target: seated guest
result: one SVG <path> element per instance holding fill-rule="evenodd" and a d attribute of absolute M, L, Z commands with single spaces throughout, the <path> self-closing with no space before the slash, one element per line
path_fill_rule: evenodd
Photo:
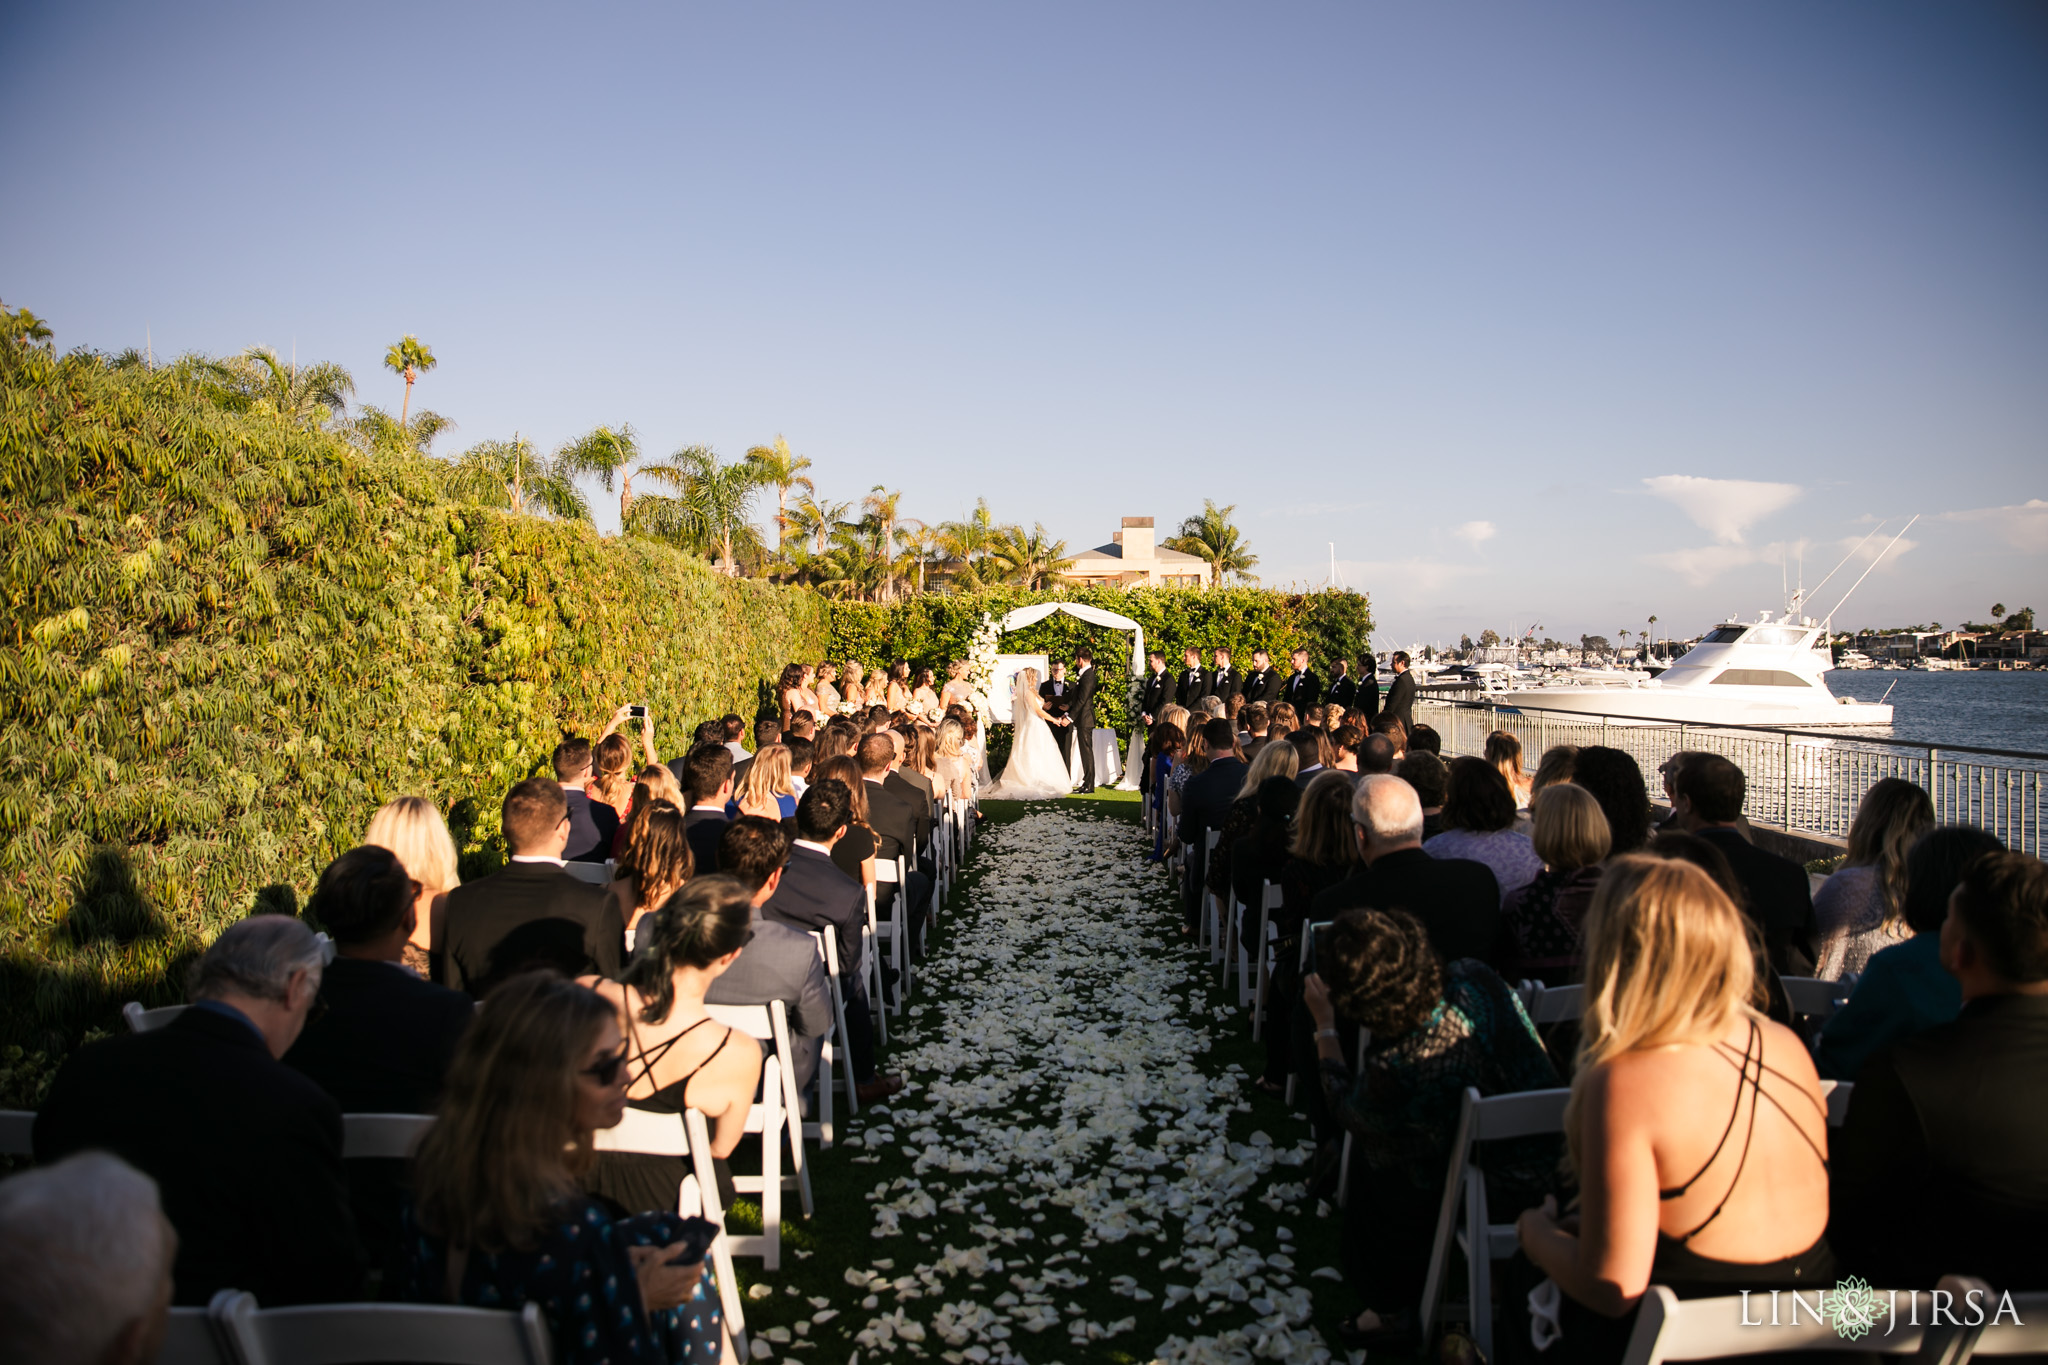
<path fill-rule="evenodd" d="M 1259 788 L 1266 779 L 1277 777 L 1293 782 L 1299 749 L 1289 742 L 1268 744 L 1242 771 L 1242 780 L 1235 797 L 1223 816 L 1217 846 L 1209 855 L 1206 868 L 1206 888 L 1226 902 L 1232 893 L 1232 865 L 1236 843 L 1252 834 L 1259 817 Z"/>
<path fill-rule="evenodd" d="M 1935 826 L 1933 804 L 1924 788 L 1897 778 L 1880 779 L 1864 794 L 1849 832 L 1846 864 L 1826 879 L 1812 900 L 1820 939 L 1817 976 L 1834 981 L 1846 974 L 1860 974 L 1874 953 L 1904 941 L 1910 933 L 1903 920 L 1907 854 L 1916 841 Z"/>
<path fill-rule="evenodd" d="M 1347 785 L 1354 785 L 1360 770 L 1360 750 L 1365 741 L 1365 732 L 1355 725 L 1343 724 L 1332 728 L 1329 739 L 1332 755 L 1329 770 L 1347 775 Z"/>
<path fill-rule="evenodd" d="M 1267 993 L 1268 1018 L 1264 1029 L 1267 1051 L 1266 1068 L 1256 1084 L 1269 1094 L 1284 1095 L 1291 1064 L 1290 1030 L 1293 1007 L 1300 994 L 1300 936 L 1314 897 L 1359 868 L 1360 854 L 1350 815 L 1354 789 L 1339 773 L 1325 772 L 1302 794 L 1293 819 L 1287 853 L 1278 880 L 1282 890 L 1282 905 L 1270 916 L 1278 937 L 1274 950 L 1274 966 Z"/>
<path fill-rule="evenodd" d="M 147 1365 L 156 1359 L 167 1329 L 178 1237 L 160 1210 L 156 1183 L 112 1155 L 92 1151 L 0 1181 L 0 1359 L 38 1365 Z"/>
<path fill-rule="evenodd" d="M 1190 728 L 1165 780 L 1165 805 L 1169 827 L 1173 833 L 1169 848 L 1176 849 L 1180 846 L 1179 829 L 1183 797 L 1187 784 L 1207 769 L 1210 759 L 1206 718 L 1197 711 L 1190 714 Z"/>
<path fill-rule="evenodd" d="M 414 920 L 417 885 L 388 849 L 366 846 L 346 852 L 325 870 L 307 908 L 336 946 L 336 955 L 322 974 L 318 1009 L 283 1060 L 330 1094 L 343 1113 L 434 1113 L 450 1059 L 475 1015 L 474 1003 L 465 994 L 420 980 L 399 961 Z M 388 1265 L 398 1252 L 402 1161 L 352 1161 L 346 1170 L 359 1234 L 374 1264 Z"/>
<path fill-rule="evenodd" d="M 1779 1289 L 1809 1291 L 1834 1285 L 1836 1265 L 1828 1243 L 1828 1131 L 1819 1080 L 1798 1035 L 1755 1011 L 1752 947 L 1744 917 L 1705 873 L 1687 863 L 1629 854 L 1609 865 L 1585 922 L 1585 1007 L 1565 1134 L 1581 1192 L 1578 1217 L 1562 1220 L 1552 1199 L 1520 1216 L 1521 1249 L 1563 1291 L 1563 1336 L 1574 1359 L 1620 1359 L 1641 1296 L 1653 1281 L 1687 1298 Z"/>
<path fill-rule="evenodd" d="M 1297 754 L 1297 768 L 1295 776 L 1297 787 L 1305 789 L 1307 783 L 1329 767 L 1327 759 L 1333 758 L 1328 737 L 1321 729 L 1306 725 L 1288 737 Z"/>
<path fill-rule="evenodd" d="M 903 894 L 910 909 L 904 921 L 911 929 L 913 945 L 923 923 L 932 885 L 930 876 L 918 867 L 917 844 L 930 814 L 918 804 L 921 797 L 906 794 L 889 783 L 896 754 L 897 739 L 887 732 L 867 735 L 860 743 L 858 755 L 868 811 L 868 824 L 878 841 L 877 856 L 884 862 L 904 858 L 904 887 L 879 882 L 876 888 L 877 915 L 882 918 L 893 918 L 899 893 Z"/>
<path fill-rule="evenodd" d="M 771 743 L 760 748 L 750 761 L 745 775 L 736 780 L 734 797 L 727 807 L 728 818 L 737 818 L 742 812 L 767 816 L 772 809 L 774 819 L 793 818 L 797 797 L 790 780 L 790 751 L 780 743 Z"/>
<path fill-rule="evenodd" d="M 423 1137 L 414 1164 L 415 1190 L 403 1271 L 389 1287 L 396 1300 L 515 1310 L 537 1303 L 546 1318 L 557 1358 L 565 1362 L 628 1361 L 659 1362 L 716 1361 L 723 1347 L 720 1297 L 707 1258 L 683 1266 L 670 1263 L 683 1232 L 673 1206 L 636 1217 L 578 1186 L 593 1166 L 593 1134 L 622 1121 L 632 1071 L 615 1008 L 595 992 L 547 972 L 510 979 L 485 1005 L 456 1058 L 436 1124 Z"/>
<path fill-rule="evenodd" d="M 1270 715 L 1267 703 L 1255 702 L 1241 709 L 1239 718 L 1244 729 L 1240 737 L 1240 746 L 1245 753 L 1248 761 L 1255 759 L 1258 752 L 1266 746 L 1269 737 Z"/>
<path fill-rule="evenodd" d="M 1384 735 L 1393 746 L 1396 763 L 1405 754 L 1407 743 L 1407 726 L 1400 720 L 1383 712 L 1373 718 L 1368 727 L 1371 734 Z"/>
<path fill-rule="evenodd" d="M 1441 757 L 1441 737 L 1434 728 L 1424 723 L 1417 723 L 1408 729 L 1404 747 L 1407 751 L 1420 752 L 1427 752 Z"/>
<path fill-rule="evenodd" d="M 864 890 L 876 886 L 875 860 L 881 843 L 869 822 L 868 791 L 857 759 L 845 755 L 818 766 L 818 781 L 837 780 L 847 788 L 850 824 L 844 835 L 833 844 L 830 854 L 834 865 Z"/>
<path fill-rule="evenodd" d="M 1801 865 L 1751 844 L 1738 827 L 1746 792 L 1746 778 L 1741 768 L 1724 757 L 1708 753 L 1682 767 L 1675 777 L 1675 811 L 1692 830 L 1722 850 L 1745 889 L 1745 912 L 1761 933 L 1772 965 L 1783 976 L 1810 976 L 1816 961 L 1814 914 L 1808 877 Z M 1585 759 L 1590 750 L 1581 750 L 1580 770 L 1583 775 Z"/>
<path fill-rule="evenodd" d="M 1687 862 L 1701 869 L 1748 920 L 1747 892 L 1727 858 L 1718 845 L 1694 833 L 1673 829 L 1656 832 L 1642 851 L 1657 857 Z M 1761 994 L 1760 1004 L 1769 1018 L 1788 1026 L 1794 1023 L 1794 1014 L 1781 978 L 1759 938 L 1756 942 L 1755 972 Z"/>
<path fill-rule="evenodd" d="M 220 1288 L 246 1289 L 266 1305 L 344 1301 L 361 1293 L 363 1270 L 343 1173 L 341 1109 L 315 1082 L 279 1061 L 297 1039 L 320 988 L 325 947 L 305 924 L 286 916 L 260 915 L 233 924 L 219 936 L 193 969 L 189 1007 L 162 1029 L 92 1042 L 70 1056 L 58 1072 L 33 1124 L 34 1159 L 44 1166 L 90 1148 L 109 1151 L 156 1181 L 165 1214 L 178 1234 L 176 1303 L 203 1306 Z"/>
<path fill-rule="evenodd" d="M 764 749 L 782 743 L 783 727 L 775 717 L 763 717 L 757 721 L 754 728 L 755 746 L 753 754 L 736 757 L 733 775 L 736 788 L 745 781 L 746 775 L 751 769 L 751 765 Z"/>
<path fill-rule="evenodd" d="M 1650 832 L 1650 807 L 1643 775 L 1634 758 L 1625 751 L 1605 746 L 1582 746 L 1574 757 L 1572 782 L 1593 794 L 1609 824 L 1612 853 L 1617 854 L 1638 851 L 1648 840 Z"/>
<path fill-rule="evenodd" d="M 424 977 L 436 975 L 433 964 L 444 947 L 447 894 L 460 884 L 457 850 L 439 811 L 427 798 L 408 795 L 383 804 L 373 816 L 362 842 L 392 851 L 418 886 L 415 926 L 405 948 L 405 964 Z"/>
<path fill-rule="evenodd" d="M 629 944 L 635 943 L 643 917 L 656 910 L 695 875 L 696 866 L 683 815 L 677 807 L 665 801 L 657 801 L 636 812 L 633 841 L 614 869 L 614 878 L 604 889 L 608 915 L 615 915 L 622 924 Z"/>
<path fill-rule="evenodd" d="M 1157 863 L 1165 860 L 1169 843 L 1168 827 L 1169 823 L 1168 795 L 1173 773 L 1182 760 L 1186 739 L 1180 725 L 1161 720 L 1149 728 L 1147 734 L 1147 751 L 1145 759 L 1148 785 L 1145 797 L 1152 807 L 1154 819 L 1154 847 L 1147 861 Z"/>
<path fill-rule="evenodd" d="M 1486 737 L 1483 750 L 1485 761 L 1496 768 L 1507 781 L 1519 809 L 1527 809 L 1531 795 L 1531 785 L 1522 768 L 1523 751 L 1520 739 L 1508 730 L 1494 730 Z"/>
<path fill-rule="evenodd" d="M 722 874 L 700 875 L 647 920 L 639 948 L 617 982 L 588 976 L 581 981 L 614 1005 L 624 1029 L 628 1106 L 647 1112 L 679 1115 L 688 1107 L 700 1111 L 709 1122 L 713 1156 L 723 1162 L 739 1143 L 760 1081 L 763 1055 L 759 1041 L 713 1020 L 705 1009 L 707 989 L 737 958 L 751 934 L 751 895 L 736 879 Z M 603 1153 L 588 1186 L 634 1213 L 675 1209 L 688 1159 L 635 1153 Z"/>
<path fill-rule="evenodd" d="M 635 778 L 627 812 L 614 843 L 612 856 L 616 861 L 625 858 L 633 845 L 637 818 L 654 801 L 665 801 L 681 810 L 686 808 L 687 802 L 673 774 L 666 765 L 649 764 Z"/>
<path fill-rule="evenodd" d="M 1210 829 L 1222 830 L 1243 783 L 1249 766 L 1236 756 L 1235 733 L 1227 721 L 1213 717 L 1200 728 L 1206 747 L 1206 760 L 1199 771 L 1182 785 L 1177 829 L 1180 840 L 1190 849 L 1189 865 L 1191 874 L 1186 907 L 1187 932 L 1191 933 L 1199 907 L 1199 892 L 1206 863 L 1204 853 L 1206 834 Z M 1191 768 L 1197 756 L 1190 755 Z"/>
<path fill-rule="evenodd" d="M 1509 894 L 1502 908 L 1503 927 L 1510 941 L 1504 955 L 1503 971 L 1512 980 L 1538 980 L 1550 987 L 1577 982 L 1582 955 L 1582 926 L 1608 853 L 1609 837 L 1604 816 L 1591 794 L 1570 783 L 1543 788 L 1532 803 L 1532 848 L 1543 861 L 1543 868 L 1531 882 Z"/>
<path fill-rule="evenodd" d="M 1423 845 L 1432 856 L 1468 859 L 1484 863 L 1492 870 L 1503 897 L 1528 884 L 1542 870 L 1542 859 L 1535 851 L 1528 836 L 1514 828 L 1516 810 L 1513 792 L 1497 767 L 1483 759 L 1456 756 L 1449 764 L 1446 797 L 1442 810 L 1442 831 Z"/>
<path fill-rule="evenodd" d="M 1414 788 L 1422 807 L 1424 816 L 1423 837 L 1426 842 L 1442 832 L 1442 811 L 1447 798 L 1449 783 L 1448 769 L 1436 754 L 1420 751 L 1401 758 L 1398 764 L 1389 769 Z M 1386 744 L 1384 737 L 1374 736 L 1379 743 Z M 1391 745 L 1387 745 L 1387 753 L 1391 759 Z"/>
<path fill-rule="evenodd" d="M 1363 775 L 1395 773 L 1397 765 L 1397 750 L 1391 738 L 1387 734 L 1375 733 L 1366 736 L 1361 742 L 1358 761 L 1358 771 Z"/>
<path fill-rule="evenodd" d="M 1556 1087 L 1559 1079 L 1515 993 L 1492 969 L 1474 960 L 1442 962 L 1421 922 L 1404 911 L 1353 910 L 1342 915 L 1317 938 L 1316 971 L 1303 980 L 1303 999 L 1316 1027 L 1317 1078 L 1323 1103 L 1357 1143 L 1343 1231 L 1344 1269 L 1367 1310 L 1339 1330 L 1348 1345 L 1415 1347 L 1413 1308 L 1421 1295 L 1462 1102 L 1468 1086 L 1487 1096 Z M 1548 1184 L 1560 1154 L 1555 1138 L 1535 1137 L 1500 1143 L 1485 1165 L 1493 1216 L 1502 1219 L 1534 1204 Z M 1354 1068 L 1345 1061 L 1344 1033 L 1367 1028 L 1371 1037 Z"/>
<path fill-rule="evenodd" d="M 789 780 L 792 792 L 799 800 L 807 787 L 815 756 L 815 745 L 809 736 L 793 735 L 785 738 L 784 746 L 789 752 L 790 771 Z"/>
<path fill-rule="evenodd" d="M 790 846 L 781 823 L 757 816 L 743 816 L 728 826 L 720 841 L 719 870 L 750 892 L 751 936 L 742 955 L 708 987 L 705 998 L 709 1004 L 764 1005 L 775 999 L 784 1002 L 796 1055 L 786 1060 L 800 1089 L 808 1087 L 815 1075 L 823 1041 L 834 1024 L 824 962 L 818 945 L 807 930 L 764 917 L 762 908 L 778 888 Z"/>
<path fill-rule="evenodd" d="M 1374 775 L 1361 778 L 1354 796 L 1352 816 L 1360 846 L 1362 869 L 1313 898 L 1310 917 L 1324 921 L 1352 908 L 1405 909 L 1417 916 L 1429 931 L 1439 956 L 1451 962 L 1468 956 L 1486 960 L 1498 947 L 1500 895 L 1493 871 L 1483 863 L 1453 858 L 1435 858 L 1421 848 L 1422 809 L 1413 787 L 1398 777 Z"/>
<path fill-rule="evenodd" d="M 736 764 L 745 759 L 749 754 L 741 740 L 747 729 L 743 718 L 736 713 L 728 713 L 718 722 L 725 746 L 731 754 Z"/>
<path fill-rule="evenodd" d="M 947 718 L 938 727 L 934 766 L 941 794 L 950 794 L 960 801 L 971 801 L 974 796 L 974 775 L 972 763 L 965 753 L 965 731 L 959 719 Z"/>
<path fill-rule="evenodd" d="M 584 787 L 585 794 L 595 803 L 609 807 L 621 823 L 628 816 L 634 783 L 632 763 L 633 757 L 631 744 L 623 734 L 613 733 L 603 737 L 593 749 L 591 775 Z"/>
<path fill-rule="evenodd" d="M 1825 1021 L 1816 1051 L 1817 1068 L 1824 1077 L 1853 1081 L 1866 1060 L 1887 1042 L 1908 1037 L 1955 1018 L 1962 1006 L 1961 987 L 1941 965 L 1940 932 L 1954 888 L 1961 882 L 1965 869 L 1980 856 L 2005 850 L 1999 839 L 1975 827 L 1950 825 L 1932 830 L 1915 843 L 1907 858 L 1903 921 L 1914 936 L 1871 957 L 1847 1001 Z"/>
<path fill-rule="evenodd" d="M 1573 782 L 1575 763 L 1580 748 L 1575 745 L 1564 744 L 1553 746 L 1545 751 L 1530 782 L 1530 792 L 1532 800 L 1535 793 L 1555 784 Z"/>
<path fill-rule="evenodd" d="M 1255 815 L 1251 829 L 1232 843 L 1230 890 L 1238 903 L 1238 940 L 1246 946 L 1246 961 L 1253 961 L 1250 945 L 1257 941 L 1266 882 L 1278 883 L 1287 860 L 1293 820 L 1303 794 L 1286 776 L 1276 775 L 1260 783 L 1254 795 Z"/>
<path fill-rule="evenodd" d="M 1956 1019 L 1886 1045 L 1861 1068 L 1836 1145 L 1830 1231 L 1847 1267 L 1879 1284 L 1927 1289 L 1944 1273 L 1982 1277 L 2000 1291 L 2048 1290 L 2048 1244 L 2040 1235 L 2048 1212 L 2048 1103 L 2040 1083 L 2048 1062 L 2048 864 L 2022 853 L 1986 853 L 1970 865 L 1952 896 L 1939 937 L 1942 966 L 1959 982 L 1964 1003 Z"/>
<path fill-rule="evenodd" d="M 593 752 L 589 742 L 573 737 L 557 746 L 553 755 L 553 768 L 567 807 L 571 827 L 562 856 L 567 861 L 606 861 L 618 831 L 618 813 L 606 803 L 593 801 L 587 790 L 593 776 Z"/>
<path fill-rule="evenodd" d="M 864 971 L 865 896 L 860 881 L 838 866 L 838 849 L 857 827 L 853 812 L 862 795 L 857 776 L 852 784 L 840 777 L 821 777 L 806 793 L 798 808 L 796 837 L 776 889 L 762 907 L 762 917 L 808 931 L 823 930 L 835 935 L 848 1035 L 846 1042 L 854 1068 L 857 1097 L 862 1103 L 875 1103 L 901 1090 L 902 1077 L 876 1075 L 869 999 Z"/>
<path fill-rule="evenodd" d="M 449 895 L 446 950 L 441 964 L 440 983 L 480 999 L 499 980 L 542 965 L 564 972 L 617 972 L 624 949 L 623 921 L 600 888 L 565 873 L 563 859 L 570 823 L 560 785 L 537 778 L 524 781 L 509 790 L 501 809 L 501 825 L 511 856 L 507 868 L 459 887 Z"/>
<path fill-rule="evenodd" d="M 701 744 L 685 756 L 679 779 L 690 804 L 686 809 L 686 828 L 696 866 L 706 868 L 715 866 L 717 844 L 730 817 L 727 812 L 734 790 L 732 754 L 723 744 Z"/>

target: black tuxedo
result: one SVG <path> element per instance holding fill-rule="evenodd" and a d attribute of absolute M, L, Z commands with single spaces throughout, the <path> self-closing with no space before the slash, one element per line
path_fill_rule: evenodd
<path fill-rule="evenodd" d="M 1347 673 L 1334 679 L 1331 683 L 1325 695 L 1326 703 L 1341 707 L 1347 711 L 1353 707 L 1357 693 L 1357 680 Z"/>
<path fill-rule="evenodd" d="M 1040 685 L 1039 694 L 1046 711 L 1049 725 L 1065 762 L 1071 763 L 1073 735 L 1072 726 L 1056 723 L 1071 718 L 1074 699 L 1074 684 L 1066 679 L 1046 681 Z"/>
<path fill-rule="evenodd" d="M 1232 667 L 1215 668 L 1209 672 L 1205 695 L 1216 695 L 1224 704 L 1227 712 L 1230 700 L 1241 694 L 1243 682 L 1242 675 Z"/>
<path fill-rule="evenodd" d="M 1306 670 L 1301 673 L 1290 675 L 1281 688 L 1282 700 L 1294 707 L 1298 716 L 1305 716 L 1307 710 L 1317 704 L 1321 694 L 1320 681 L 1312 670 Z"/>
<path fill-rule="evenodd" d="M 176 1304 L 201 1307 L 222 1287 L 250 1291 L 265 1306 L 360 1299 L 364 1272 L 343 1171 L 341 1109 L 315 1082 L 273 1058 L 262 1038 L 244 1020 L 193 1006 L 159 1031 L 118 1036 L 85 1046 L 65 1061 L 34 1120 L 34 1158 L 43 1165 L 89 1149 L 106 1150 L 156 1180 L 165 1215 L 180 1236 L 174 1272 Z"/>
<path fill-rule="evenodd" d="M 1277 671 L 1269 666 L 1263 669 L 1255 669 L 1245 675 L 1242 691 L 1245 705 L 1262 704 L 1269 706 L 1280 697 L 1280 677 Z"/>
<path fill-rule="evenodd" d="M 776 891 L 761 909 L 764 918 L 808 930 L 826 930 L 836 935 L 849 1037 L 847 1042 L 859 1081 L 874 1075 L 872 1028 L 863 975 L 863 932 L 866 925 L 865 894 L 859 882 L 843 873 L 828 856 L 811 848 L 793 847 Z"/>
<path fill-rule="evenodd" d="M 567 803 L 570 822 L 570 836 L 563 855 L 566 861 L 586 861 L 603 862 L 609 860 L 620 823 L 616 810 L 606 802 L 593 801 L 583 790 L 564 786 L 563 791 Z"/>
<path fill-rule="evenodd" d="M 1174 680 L 1171 674 L 1162 670 L 1155 673 L 1149 673 L 1143 678 L 1139 708 L 1141 720 L 1148 725 L 1154 723 L 1160 711 L 1171 702 L 1173 696 Z"/>
<path fill-rule="evenodd" d="M 1461 859 L 1437 859 L 1418 847 L 1388 853 L 1317 896 L 1311 904 L 1311 918 L 1322 922 L 1352 908 L 1406 909 L 1424 925 L 1436 950 L 1446 962 L 1469 957 L 1491 962 L 1496 958 L 1500 923 L 1500 894 L 1494 872 L 1483 863 Z"/>
<path fill-rule="evenodd" d="M 717 857 L 718 844 L 731 820 L 723 807 L 716 809 L 692 806 L 685 814 L 685 835 L 692 852 L 695 874 L 700 875 L 715 872 L 718 866 Z"/>
<path fill-rule="evenodd" d="M 1352 705 L 1363 712 L 1368 723 L 1379 714 L 1381 707 L 1381 694 L 1377 674 L 1377 659 L 1368 652 L 1360 658 L 1356 695 Z"/>
<path fill-rule="evenodd" d="M 1083 780 L 1082 791 L 1094 790 L 1096 777 L 1093 734 L 1096 724 L 1094 704 L 1099 675 L 1092 663 L 1071 679 L 1069 702 L 1073 736 L 1080 745 Z"/>
<path fill-rule="evenodd" d="M 479 998 L 503 978 L 534 967 L 549 967 L 571 976 L 586 974 L 617 975 L 624 953 L 624 925 L 615 901 L 609 901 L 600 887 L 583 882 L 550 863 L 512 863 L 495 874 L 462 885 L 449 892 L 440 983 Z"/>
<path fill-rule="evenodd" d="M 929 818 L 927 812 L 917 801 L 905 795 L 900 784 L 892 788 L 886 780 L 868 777 L 866 791 L 870 815 L 869 824 L 879 840 L 877 858 L 892 861 L 901 855 L 905 860 L 910 905 L 917 913 L 907 917 L 914 934 L 921 919 L 931 885 L 931 878 L 919 868 L 916 849 L 923 822 Z M 892 914 L 896 898 L 894 888 L 878 884 L 877 889 L 877 915 Z"/>
<path fill-rule="evenodd" d="M 1174 686 L 1174 699 L 1177 704 L 1192 711 L 1201 697 L 1208 694 L 1211 686 L 1211 677 L 1208 670 L 1198 666 L 1194 668 L 1184 668 L 1175 675 Z"/>
<path fill-rule="evenodd" d="M 320 992 L 323 1011 L 315 1014 L 283 1061 L 330 1094 L 344 1113 L 435 1113 L 454 1049 L 476 1016 L 474 1002 L 464 994 L 425 982 L 397 963 L 338 957 L 324 971 Z M 395 1266 L 402 1246 L 402 1203 L 406 1163 L 395 1160 L 349 1161 L 346 1171 L 357 1228 L 374 1264 Z"/>
<path fill-rule="evenodd" d="M 1782 975 L 1810 976 L 1818 960 L 1815 940 L 1816 922 L 1808 876 L 1802 866 L 1754 845 L 1735 828 L 1711 827 L 1696 831 L 1724 853 L 1745 893 L 1745 912 L 1762 935 L 1771 965 Z"/>
<path fill-rule="evenodd" d="M 1402 723 L 1404 731 L 1412 732 L 1415 723 L 1413 713 L 1418 687 L 1412 670 L 1398 673 L 1388 687 L 1381 713 Z"/>

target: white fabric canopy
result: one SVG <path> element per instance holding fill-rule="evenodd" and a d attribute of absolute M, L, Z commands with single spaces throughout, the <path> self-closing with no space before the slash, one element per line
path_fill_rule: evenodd
<path fill-rule="evenodd" d="M 1142 626 L 1130 618 L 1100 608 L 1078 603 L 1057 602 L 1028 605 L 1009 612 L 1000 623 L 1000 629 L 1006 632 L 1034 624 L 1053 614 L 1063 612 L 1091 624 L 1133 632 L 1129 671 L 1132 676 L 1143 674 L 1146 655 Z"/>

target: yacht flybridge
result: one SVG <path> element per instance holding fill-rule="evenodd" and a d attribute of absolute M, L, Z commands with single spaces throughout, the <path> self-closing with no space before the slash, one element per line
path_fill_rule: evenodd
<path fill-rule="evenodd" d="M 1788 611 L 1774 620 L 1766 611 L 1754 622 L 1724 621 L 1657 678 L 1610 686 L 1541 687 L 1514 691 L 1501 700 L 1520 708 L 1601 715 L 1623 720 L 1707 725 L 1826 726 L 1883 726 L 1892 722 L 1893 707 L 1832 696 L 1824 676 L 1834 666 L 1821 624 Z"/>

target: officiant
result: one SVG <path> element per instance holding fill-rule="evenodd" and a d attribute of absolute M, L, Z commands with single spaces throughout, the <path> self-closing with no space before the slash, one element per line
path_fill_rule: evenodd
<path fill-rule="evenodd" d="M 1071 769 L 1073 732 L 1071 725 L 1060 723 L 1070 720 L 1073 707 L 1074 693 L 1072 685 L 1065 680 L 1065 663 L 1056 660 L 1049 663 L 1049 679 L 1038 688 L 1063 760 Z"/>

